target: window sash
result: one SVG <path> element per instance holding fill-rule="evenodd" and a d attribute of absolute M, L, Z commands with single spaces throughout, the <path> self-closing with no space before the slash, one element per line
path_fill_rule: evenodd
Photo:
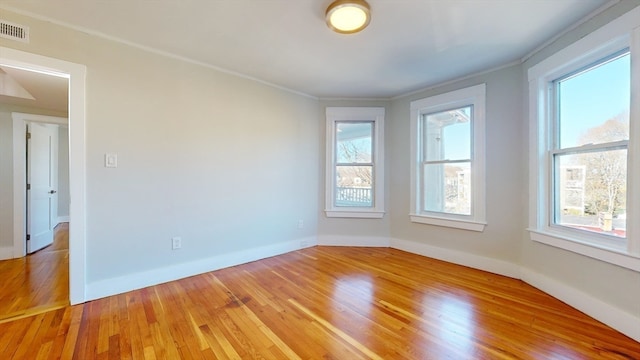
<path fill-rule="evenodd" d="M 560 229 L 568 234 L 575 234 L 579 237 L 585 238 L 587 242 L 597 244 L 618 247 L 621 241 L 626 244 L 627 236 L 621 237 L 609 234 L 602 234 L 567 226 L 559 223 L 561 209 L 561 191 L 560 180 L 561 172 L 559 159 L 564 155 L 573 155 L 595 153 L 617 150 L 628 150 L 629 139 L 570 147 L 565 147 L 561 144 L 560 131 L 562 119 L 560 115 L 561 104 L 560 89 L 561 82 L 583 74 L 630 54 L 630 48 L 626 47 L 599 58 L 594 61 L 549 81 L 548 88 L 552 97 L 548 105 L 552 108 L 549 127 L 551 131 L 552 139 L 548 152 L 549 156 L 549 181 L 547 223 L 551 229 Z M 628 165 L 625 180 L 628 185 L 629 171 L 630 167 Z"/>
<path fill-rule="evenodd" d="M 375 208 L 376 203 L 375 188 L 376 190 L 375 177 L 375 167 L 371 164 L 356 163 L 346 165 L 340 164 L 336 164 L 335 169 L 335 177 L 333 203 L 334 208 Z M 371 168 L 370 172 L 371 182 L 370 187 L 342 187 L 337 183 L 338 167 L 350 167 Z M 362 201 L 368 197 L 370 201 Z"/>
<path fill-rule="evenodd" d="M 456 160 L 452 161 L 433 161 L 431 162 L 423 161 L 420 166 L 420 190 L 420 198 L 419 213 L 425 215 L 444 215 L 453 217 L 457 217 L 461 219 L 473 218 L 474 212 L 474 200 L 473 191 L 475 185 L 471 174 L 473 171 L 473 162 L 470 160 Z M 455 212 L 446 210 L 446 200 L 447 190 L 445 184 L 432 184 L 435 186 L 442 186 L 441 193 L 435 195 L 441 198 L 442 206 L 443 210 L 441 211 L 427 208 L 427 199 L 429 195 L 424 189 L 431 185 L 425 175 L 427 166 L 430 165 L 464 164 L 469 164 L 470 176 L 466 180 L 469 184 L 467 197 L 469 201 L 469 213 Z"/>
<path fill-rule="evenodd" d="M 419 128 L 420 140 L 417 144 L 420 148 L 418 153 L 420 157 L 419 162 L 419 190 L 419 213 L 423 215 L 429 215 L 444 216 L 463 219 L 473 218 L 474 214 L 474 189 L 473 174 L 469 178 L 469 191 L 470 209 L 469 214 L 451 212 L 444 210 L 440 211 L 428 209 L 426 203 L 428 195 L 425 190 L 427 185 L 429 185 L 428 180 L 424 174 L 427 165 L 469 163 L 470 169 L 470 173 L 474 171 L 473 151 L 474 125 L 474 103 L 465 103 L 446 109 L 428 112 L 420 112 Z M 427 118 L 432 115 L 460 109 L 470 107 L 470 132 L 469 136 L 470 158 L 457 159 L 427 160 L 429 156 L 428 146 L 429 142 Z M 444 187 L 442 193 L 438 195 L 443 198 L 446 196 Z"/>
<path fill-rule="evenodd" d="M 559 151 L 553 151 L 549 153 L 551 158 L 550 165 L 551 170 L 550 173 L 551 180 L 550 181 L 551 190 L 549 193 L 549 217 L 548 222 L 550 226 L 554 226 L 561 227 L 567 231 L 573 231 L 587 236 L 596 235 L 602 238 L 618 239 L 624 241 L 628 236 L 619 236 L 591 231 L 570 226 L 560 223 L 560 215 L 563 209 L 561 208 L 562 202 L 562 183 L 561 178 L 562 176 L 561 157 L 568 155 L 577 155 L 603 153 L 621 150 L 627 151 L 627 163 L 628 161 L 628 148 L 623 144 L 615 144 L 617 145 L 601 146 L 597 149 L 592 147 L 580 151 L 576 150 L 566 151 L 570 149 Z M 625 175 L 625 183 L 628 184 L 628 166 Z M 585 187 L 587 182 L 586 174 L 583 180 Z M 628 193 L 624 197 L 628 197 Z M 628 199 L 624 202 L 628 203 Z"/>
<path fill-rule="evenodd" d="M 384 119 L 385 109 L 381 107 L 326 107 L 326 135 L 325 214 L 331 218 L 341 217 L 346 218 L 382 218 L 384 214 L 384 155 Z M 359 154 L 340 148 L 341 143 L 354 148 Z M 355 126 L 359 124 L 368 126 Z"/>
<path fill-rule="evenodd" d="M 334 186 L 333 207 L 338 208 L 351 208 L 355 207 L 364 208 L 375 208 L 375 161 L 375 138 L 376 126 L 375 121 L 364 120 L 360 121 L 348 120 L 350 121 L 334 121 L 334 152 L 335 156 L 334 161 Z M 338 128 L 340 124 L 370 124 L 370 131 L 367 136 L 370 140 L 369 156 L 370 162 L 338 162 L 338 155 L 339 153 Z M 350 192 L 340 191 L 345 188 L 338 185 L 337 180 L 340 167 L 354 167 L 371 168 L 371 181 L 370 188 L 365 188 L 369 191 L 348 191 Z M 368 197 L 360 192 L 368 193 L 370 200 L 366 203 L 362 201 L 356 201 Z M 344 193 L 351 193 L 350 197 L 352 201 L 344 200 Z"/>
<path fill-rule="evenodd" d="M 348 120 L 350 121 L 334 121 L 334 140 L 333 144 L 334 148 L 334 164 L 338 165 L 357 164 L 368 164 L 372 165 L 375 161 L 375 138 L 376 126 L 375 121 L 364 120 L 360 121 Z M 339 162 L 338 159 L 339 150 L 338 147 L 340 142 L 338 140 L 338 128 L 340 124 L 370 124 L 370 131 L 368 135 L 370 143 L 369 154 L 370 161 L 368 162 L 361 161 L 351 162 Z"/>

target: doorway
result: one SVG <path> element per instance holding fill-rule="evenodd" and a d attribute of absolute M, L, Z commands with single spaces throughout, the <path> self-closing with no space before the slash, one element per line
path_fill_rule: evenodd
<path fill-rule="evenodd" d="M 68 100 L 69 132 L 69 192 L 71 201 L 69 216 L 69 300 L 72 305 L 85 302 L 86 272 L 85 268 L 86 230 L 86 193 L 85 112 L 85 87 L 86 67 L 82 65 L 16 50 L 9 48 L 0 47 L 0 66 L 9 67 L 67 78 L 69 82 Z M 14 172 L 13 225 L 13 235 L 14 239 L 13 258 L 23 257 L 27 253 L 24 244 L 26 224 L 26 200 L 23 195 L 26 191 L 26 184 L 24 172 L 14 168 Z M 20 163 L 17 147 L 26 148 L 20 144 L 14 143 L 14 164 Z M 13 126 L 14 138 L 19 137 L 14 133 L 23 131 L 21 127 Z"/>
<path fill-rule="evenodd" d="M 15 247 L 21 246 L 18 255 L 29 254 L 41 249 L 53 242 L 53 229 L 59 222 L 69 222 L 69 162 L 68 121 L 67 117 L 59 117 L 12 112 L 14 135 L 13 141 L 14 161 L 14 181 L 24 182 L 26 186 L 15 186 L 20 184 L 14 183 L 15 197 L 20 196 L 24 206 L 24 221 L 14 223 L 23 225 L 14 238 Z M 20 189 L 24 189 L 25 193 L 19 194 Z M 63 156 L 59 155 L 62 150 Z"/>

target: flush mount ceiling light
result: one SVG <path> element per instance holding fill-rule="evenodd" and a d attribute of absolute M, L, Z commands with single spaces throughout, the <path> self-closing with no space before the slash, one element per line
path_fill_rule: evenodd
<path fill-rule="evenodd" d="M 368 3 L 363 0 L 337 0 L 330 4 L 326 11 L 326 20 L 328 27 L 339 33 L 346 34 L 356 33 L 364 29 L 370 23 L 370 8 Z"/>

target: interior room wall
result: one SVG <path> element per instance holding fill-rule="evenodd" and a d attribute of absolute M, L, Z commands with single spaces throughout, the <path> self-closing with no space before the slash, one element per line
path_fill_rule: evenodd
<path fill-rule="evenodd" d="M 390 100 L 334 100 L 326 99 L 320 101 L 320 112 L 318 116 L 318 129 L 320 136 L 320 153 L 317 162 L 321 178 L 317 192 L 319 205 L 318 210 L 318 243 L 333 245 L 371 245 L 388 246 L 390 232 L 389 195 L 389 186 L 387 182 L 389 175 L 388 159 L 385 160 L 385 215 L 380 219 L 350 218 L 328 218 L 325 214 L 325 186 L 326 164 L 326 115 L 325 111 L 327 107 L 385 107 L 385 137 L 388 130 L 390 117 L 389 110 Z M 388 153 L 385 150 L 385 159 Z"/>
<path fill-rule="evenodd" d="M 69 193 L 69 145 L 68 126 L 60 126 L 58 136 L 58 207 L 57 211 L 58 215 L 58 222 L 67 222 L 69 217 L 70 194 Z"/>
<path fill-rule="evenodd" d="M 522 266 L 531 272 L 553 279 L 559 283 L 619 309 L 623 312 L 640 319 L 640 273 L 608 263 L 530 240 L 528 232 L 523 232 L 521 244 L 521 260 Z M 528 69 L 555 53 L 634 8 L 640 6 L 640 1 L 622 1 L 565 34 L 531 57 L 523 65 L 523 79 L 526 79 Z M 521 171 L 525 174 L 522 188 L 527 190 L 530 176 L 528 166 L 528 149 L 529 143 L 528 120 L 528 102 L 523 103 L 523 117 L 526 124 L 523 128 L 523 146 L 527 151 L 521 159 Z M 528 223 L 528 204 L 525 208 L 523 222 Z M 524 92 L 524 99 L 528 99 L 528 88 L 525 82 Z"/>
<path fill-rule="evenodd" d="M 0 107 L 0 259 L 7 259 L 13 257 L 13 159 L 12 155 L 13 151 L 13 129 L 11 113 Z"/>
<path fill-rule="evenodd" d="M 518 263 L 520 240 L 523 230 L 521 193 L 526 191 L 520 169 L 522 151 L 520 135 L 522 130 L 521 111 L 521 97 L 522 91 L 521 66 L 516 64 L 511 66 L 398 98 L 392 102 L 387 137 L 388 162 L 390 174 L 390 204 L 392 245 L 402 248 L 422 249 L 427 256 L 440 257 L 444 254 L 446 259 L 455 261 L 456 256 L 463 255 L 457 262 L 463 262 L 492 271 L 514 276 L 512 263 Z M 483 232 L 478 232 L 410 222 L 410 207 L 410 102 L 416 100 L 476 85 L 486 83 L 486 213 L 487 225 Z"/>
<path fill-rule="evenodd" d="M 317 233 L 317 202 L 319 144 L 317 99 L 226 73 L 181 59 L 162 55 L 28 17 L 7 12 L 2 15 L 6 20 L 30 27 L 30 44 L 24 44 L 0 39 L 0 45 L 86 65 L 87 69 L 86 116 L 87 190 L 86 271 L 89 297 L 100 296 L 191 272 L 203 271 L 225 258 L 244 259 L 313 244 Z M 105 168 L 104 163 L 105 153 L 117 154 L 117 168 Z M 171 248 L 173 237 L 182 237 L 182 248 L 176 251 Z M 135 276 L 148 282 L 125 283 Z M 106 288 L 116 282 L 124 285 L 119 288 Z M 304 228 L 298 229 L 299 219 L 304 221 Z"/>
<path fill-rule="evenodd" d="M 565 34 L 521 64 L 516 64 L 390 100 L 319 100 L 174 58 L 161 55 L 6 11 L 2 18 L 31 27 L 31 42 L 26 44 L 0 39 L 0 45 L 87 65 L 87 281 L 98 285 L 137 274 L 153 277 L 159 269 L 173 270 L 188 263 L 208 264 L 211 257 L 229 256 L 252 249 L 259 254 L 276 245 L 332 239 L 387 238 L 394 244 L 425 250 L 425 255 L 445 258 L 518 277 L 520 267 L 600 300 L 636 317 L 640 316 L 640 274 L 586 257 L 530 241 L 526 231 L 528 215 L 528 135 L 526 71 L 536 63 L 639 4 L 638 0 L 622 0 L 601 14 Z M 487 228 L 481 233 L 409 222 L 410 180 L 410 158 L 409 105 L 411 101 L 482 83 L 486 83 Z M 383 219 L 329 219 L 324 216 L 325 121 L 324 110 L 328 106 L 385 106 L 385 179 L 387 212 Z M 118 168 L 104 168 L 105 153 L 118 154 Z M 171 237 L 181 236 L 183 249 L 171 251 Z M 299 219 L 305 227 L 298 229 Z"/>
<path fill-rule="evenodd" d="M 18 106 L 0 105 L 0 259 L 9 259 L 14 256 L 13 251 L 14 234 L 13 231 L 14 215 L 13 190 L 13 124 L 12 113 L 17 112 L 52 116 L 67 117 L 66 113 L 22 106 Z"/>

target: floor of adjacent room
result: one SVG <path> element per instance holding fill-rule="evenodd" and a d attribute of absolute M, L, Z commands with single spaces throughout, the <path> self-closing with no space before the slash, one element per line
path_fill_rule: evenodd
<path fill-rule="evenodd" d="M 65 306 L 0 323 L 0 353 L 11 359 L 59 358 L 70 359 L 117 358 L 198 359 L 443 359 L 548 359 L 640 359 L 640 344 L 569 306 L 521 281 L 389 248 L 315 247 L 72 306 Z M 35 306 L 43 306 L 38 300 L 56 286 L 29 284 Z M 38 255 L 67 258 L 56 245 Z M 3 284 L 0 302 L 6 312 L 8 295 Z M 52 275 L 52 282 L 65 283 L 66 275 Z M 50 261 L 61 266 L 65 261 Z"/>
<path fill-rule="evenodd" d="M 0 274 L 2 274 L 2 282 L 0 286 L 0 323 L 19 318 L 67 306 L 69 302 L 69 223 L 60 223 L 54 230 L 54 240 L 52 244 L 34 253 L 21 258 L 0 261 Z"/>

